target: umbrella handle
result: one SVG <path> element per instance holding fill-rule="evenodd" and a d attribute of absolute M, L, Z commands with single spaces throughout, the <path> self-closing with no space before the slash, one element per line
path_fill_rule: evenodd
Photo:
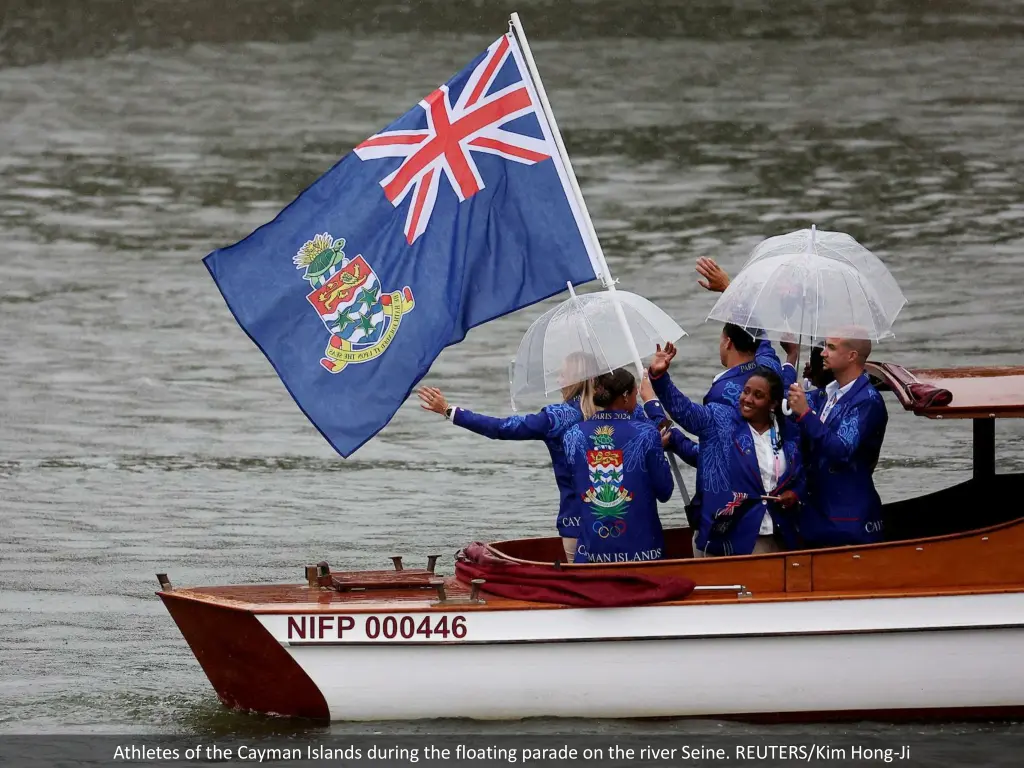
<path fill-rule="evenodd" d="M 796 363 L 794 367 L 796 371 L 798 380 L 800 376 L 800 351 L 802 346 L 803 326 L 803 310 L 801 316 L 801 321 L 800 334 L 797 343 L 797 356 Z M 783 414 L 788 417 L 794 414 L 789 405 L 787 393 L 783 392 L 784 397 L 781 403 L 781 407 Z M 812 224 L 812 241 L 813 243 L 814 228 Z M 804 298 L 804 303 L 806 303 L 806 292 Z"/>
<path fill-rule="evenodd" d="M 676 459 L 676 456 L 670 452 L 666 452 L 668 455 L 670 466 L 684 502 L 684 508 L 689 505 L 691 500 Z"/>

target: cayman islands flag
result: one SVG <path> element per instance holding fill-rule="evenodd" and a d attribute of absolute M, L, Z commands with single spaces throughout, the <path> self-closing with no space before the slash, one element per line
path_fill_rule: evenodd
<path fill-rule="evenodd" d="M 211 253 L 203 260 L 239 324 L 264 353 L 303 412 L 342 456 L 348 456 L 387 424 L 444 347 L 461 341 L 471 328 L 554 295 L 567 287 L 594 279 L 601 270 L 570 183 L 571 171 L 560 159 L 553 132 L 513 33 L 501 37 L 464 69 L 383 130 L 361 142 L 275 218 L 238 243 Z"/>

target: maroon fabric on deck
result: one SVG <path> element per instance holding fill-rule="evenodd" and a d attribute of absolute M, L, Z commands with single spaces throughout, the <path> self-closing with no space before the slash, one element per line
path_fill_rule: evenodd
<path fill-rule="evenodd" d="M 456 578 L 467 583 L 476 578 L 487 580 L 480 590 L 511 599 L 585 607 L 611 607 L 634 606 L 685 598 L 694 590 L 695 583 L 687 578 L 592 571 L 588 569 L 558 569 L 554 567 L 513 563 L 493 555 L 483 543 L 476 542 L 461 550 L 456 557 Z"/>
<path fill-rule="evenodd" d="M 949 405 L 952 401 L 953 397 L 952 393 L 948 390 L 922 383 L 918 383 L 909 385 L 909 393 L 914 400 L 916 405 L 920 407 L 935 407 Z"/>

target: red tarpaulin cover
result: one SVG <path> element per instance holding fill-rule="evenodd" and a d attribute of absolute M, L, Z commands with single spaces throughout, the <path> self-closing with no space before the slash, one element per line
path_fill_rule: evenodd
<path fill-rule="evenodd" d="M 612 607 L 633 606 L 685 598 L 694 590 L 695 583 L 687 578 L 628 573 L 598 572 L 580 569 L 557 569 L 552 566 L 514 563 L 495 556 L 483 543 L 475 542 L 459 552 L 456 558 L 456 578 L 467 583 L 476 578 L 487 580 L 480 590 L 511 599 L 586 607 Z"/>
<path fill-rule="evenodd" d="M 920 407 L 931 407 L 944 406 L 950 404 L 954 398 L 950 391 L 930 385 L 922 383 L 917 383 L 909 385 L 909 393 L 914 400 L 916 405 Z"/>

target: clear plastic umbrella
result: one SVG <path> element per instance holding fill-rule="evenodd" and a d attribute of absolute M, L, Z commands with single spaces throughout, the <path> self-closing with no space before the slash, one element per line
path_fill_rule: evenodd
<path fill-rule="evenodd" d="M 537 319 L 526 332 L 510 369 L 510 382 L 513 407 L 525 397 L 549 395 L 563 388 L 621 367 L 632 367 L 635 360 L 634 349 L 617 314 L 615 303 L 617 298 L 641 360 L 653 356 L 657 345 L 673 342 L 686 335 L 682 328 L 663 311 L 644 297 L 624 291 L 600 291 L 576 296 L 570 284 L 571 297 Z"/>
<path fill-rule="evenodd" d="M 906 301 L 897 283 L 883 263 L 867 249 L 846 233 L 817 230 L 813 227 L 766 239 L 757 246 L 740 272 L 733 280 L 710 312 L 708 318 L 739 325 L 756 335 L 778 340 L 789 337 L 818 339 L 830 336 L 878 340 L 893 336 L 892 325 Z"/>

